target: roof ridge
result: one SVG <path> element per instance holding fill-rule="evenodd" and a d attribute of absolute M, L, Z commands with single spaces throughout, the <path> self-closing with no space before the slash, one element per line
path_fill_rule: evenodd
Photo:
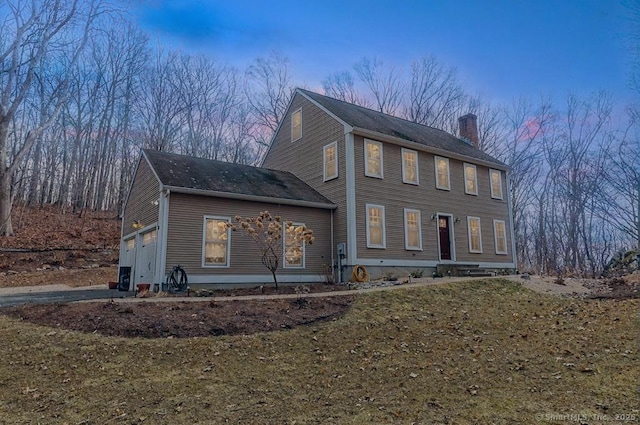
<path fill-rule="evenodd" d="M 464 142 L 463 140 L 449 132 L 439 128 L 424 124 L 404 118 L 399 116 L 386 113 L 370 108 L 352 103 L 348 102 L 344 100 L 329 96 L 325 94 L 321 94 L 316 92 L 301 88 L 296 89 L 305 93 L 319 96 L 348 105 L 350 107 L 358 108 L 362 109 L 386 116 L 396 119 L 404 121 L 413 125 L 418 125 L 424 127 L 442 132 L 454 137 Z"/>

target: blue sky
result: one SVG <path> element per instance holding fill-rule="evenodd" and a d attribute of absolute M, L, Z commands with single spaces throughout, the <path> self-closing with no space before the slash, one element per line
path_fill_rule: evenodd
<path fill-rule="evenodd" d="M 570 91 L 583 95 L 599 90 L 608 90 L 616 103 L 630 101 L 631 95 L 628 85 L 629 63 L 628 51 L 630 22 L 623 1 L 603 0 L 461 0 L 389 1 L 385 0 L 261 1 L 147 0 L 139 3 L 135 11 L 139 24 L 164 44 L 176 46 L 194 53 L 204 53 L 243 69 L 256 56 L 265 56 L 274 49 L 289 57 L 296 81 L 317 90 L 326 76 L 334 72 L 352 70 L 353 64 L 364 56 L 377 57 L 390 64 L 408 68 L 411 61 L 423 56 L 435 56 L 442 64 L 455 67 L 470 92 L 481 94 L 495 101 L 507 101 L 521 95 L 532 96 L 547 94 L 563 97 Z"/>

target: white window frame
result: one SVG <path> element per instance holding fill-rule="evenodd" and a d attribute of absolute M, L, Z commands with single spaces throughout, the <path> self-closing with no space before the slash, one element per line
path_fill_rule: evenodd
<path fill-rule="evenodd" d="M 402 165 L 402 177 L 403 183 L 411 184 L 415 185 L 419 185 L 419 156 L 418 151 L 413 150 L 404 148 L 401 149 Z M 406 175 L 407 167 L 405 161 L 405 154 L 413 154 L 415 157 L 415 181 L 409 180 Z"/>
<path fill-rule="evenodd" d="M 299 108 L 293 112 L 291 116 L 291 142 L 294 142 L 302 138 L 302 108 Z M 300 133 L 298 137 L 295 137 L 294 130 L 295 115 L 298 114 L 299 112 L 300 118 Z"/>
<path fill-rule="evenodd" d="M 506 224 L 505 220 L 501 220 L 493 219 L 494 232 L 495 252 L 500 255 L 508 255 L 507 237 L 506 228 Z M 503 228 L 504 250 L 499 250 L 498 239 L 498 235 L 497 226 L 500 222 Z"/>
<path fill-rule="evenodd" d="M 489 176 L 490 184 L 491 198 L 496 199 L 498 199 L 502 200 L 503 198 L 502 175 L 502 171 L 494 169 L 489 169 Z M 499 188 L 499 193 L 497 194 L 495 193 L 493 181 L 493 175 L 497 175 L 498 176 Z"/>
<path fill-rule="evenodd" d="M 435 176 L 436 188 L 442 190 L 450 190 L 450 167 L 449 158 L 442 157 L 438 156 L 434 156 Z M 447 185 L 443 185 L 440 181 L 438 170 L 438 160 L 445 160 L 447 167 Z"/>
<path fill-rule="evenodd" d="M 466 194 L 474 195 L 478 196 L 478 188 L 477 169 L 476 165 L 468 163 L 463 163 L 463 170 L 465 190 Z M 467 169 L 468 167 L 473 169 L 474 190 L 469 189 L 467 174 Z"/>
<path fill-rule="evenodd" d="M 203 268 L 230 268 L 230 258 L 231 236 L 231 229 L 227 228 L 226 264 L 222 265 L 214 264 L 206 262 L 207 224 L 207 220 L 212 220 L 225 221 L 229 223 L 232 221 L 230 217 L 219 216 L 205 215 L 203 218 L 203 224 L 202 247 L 202 255 L 201 264 Z"/>
<path fill-rule="evenodd" d="M 334 179 L 338 177 L 338 145 L 336 140 L 335 142 L 328 144 L 323 147 L 323 170 L 324 182 Z M 334 160 L 335 164 L 335 173 L 331 175 L 327 175 L 327 150 L 333 148 L 335 153 L 334 152 L 335 158 Z"/>
<path fill-rule="evenodd" d="M 422 235 L 421 228 L 422 224 L 421 217 L 421 212 L 420 210 L 404 208 L 404 220 L 405 242 L 405 249 L 411 251 L 422 251 Z M 407 217 L 411 213 L 417 213 L 417 218 L 418 246 L 413 246 L 409 245 L 409 229 Z"/>
<path fill-rule="evenodd" d="M 383 143 L 367 139 L 364 139 L 364 156 L 365 176 L 383 179 L 384 177 L 383 154 Z M 379 163 L 379 173 L 375 173 L 369 169 L 368 152 L 367 145 L 378 145 L 380 154 Z"/>
<path fill-rule="evenodd" d="M 304 269 L 306 266 L 306 244 L 304 240 L 302 240 L 302 260 L 301 265 L 287 265 L 286 253 L 287 245 L 286 235 L 287 226 L 285 221 L 283 221 L 283 237 L 282 235 L 283 241 L 283 249 L 282 260 L 283 258 L 282 264 L 284 269 Z M 306 224 L 298 222 L 292 222 L 292 225 L 297 227 L 302 226 Z"/>
<path fill-rule="evenodd" d="M 386 249 L 386 235 L 385 212 L 385 207 L 381 205 L 370 204 L 366 204 L 366 230 L 367 244 L 367 248 Z M 382 239 L 382 244 L 375 244 L 371 243 L 370 226 L 370 216 L 369 211 L 373 208 L 381 210 L 381 223 L 382 233 L 381 231 Z"/>
<path fill-rule="evenodd" d="M 481 221 L 480 217 L 467 216 L 467 224 L 469 248 L 469 253 L 483 253 L 482 246 L 482 240 Z M 471 222 L 476 220 L 478 224 L 478 235 L 479 249 L 474 249 L 472 245 Z"/>

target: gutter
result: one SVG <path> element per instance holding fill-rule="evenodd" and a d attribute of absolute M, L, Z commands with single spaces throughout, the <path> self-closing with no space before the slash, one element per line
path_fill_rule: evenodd
<path fill-rule="evenodd" d="M 337 208 L 337 205 L 330 203 L 326 203 L 300 200 L 283 198 L 278 198 L 263 196 L 251 195 L 235 193 L 206 190 L 163 185 L 163 190 L 170 190 L 171 192 L 221 198 L 260 202 L 274 204 L 289 205 L 324 209 L 333 210 Z"/>

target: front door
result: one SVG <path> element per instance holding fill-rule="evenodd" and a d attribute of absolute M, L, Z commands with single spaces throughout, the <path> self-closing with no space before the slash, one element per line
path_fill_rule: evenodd
<path fill-rule="evenodd" d="M 440 260 L 451 260 L 451 243 L 450 245 L 449 216 L 439 216 L 438 218 L 440 250 Z"/>

